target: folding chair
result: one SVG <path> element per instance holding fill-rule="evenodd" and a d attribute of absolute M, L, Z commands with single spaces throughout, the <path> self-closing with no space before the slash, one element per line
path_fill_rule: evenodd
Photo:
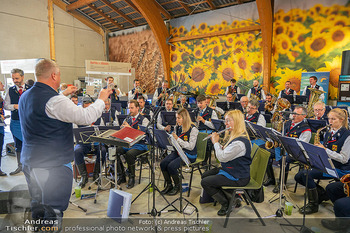
<path fill-rule="evenodd" d="M 202 176 L 202 173 L 200 169 L 200 165 L 205 159 L 206 150 L 207 144 L 207 140 L 205 141 L 203 141 L 204 138 L 208 136 L 208 134 L 199 132 L 198 134 L 196 146 L 197 148 L 197 158 L 195 162 L 191 164 L 190 163 L 191 169 L 190 181 L 189 183 L 188 198 L 190 195 L 192 180 L 194 171 L 198 170 L 201 176 Z"/>
<path fill-rule="evenodd" d="M 270 153 L 254 144 L 252 151 L 252 163 L 250 167 L 250 182 L 245 186 L 241 187 L 223 186 L 222 189 L 227 190 L 234 190 L 234 191 L 230 200 L 229 206 L 224 225 L 224 228 L 226 228 L 234 203 L 236 203 L 236 194 L 241 194 L 249 203 L 252 207 L 256 215 L 257 215 L 263 226 L 267 226 L 263 220 L 254 205 L 246 191 L 247 190 L 256 190 L 261 188 L 263 184 L 263 181 L 267 166 L 270 155 Z"/>

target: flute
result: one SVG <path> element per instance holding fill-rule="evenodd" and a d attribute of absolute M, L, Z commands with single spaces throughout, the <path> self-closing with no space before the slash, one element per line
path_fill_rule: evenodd
<path fill-rule="evenodd" d="M 232 127 L 227 127 L 229 128 L 226 128 L 216 133 L 218 134 L 218 135 L 223 133 L 231 128 Z M 204 141 L 210 139 L 212 136 L 212 134 L 209 135 L 202 140 Z"/>

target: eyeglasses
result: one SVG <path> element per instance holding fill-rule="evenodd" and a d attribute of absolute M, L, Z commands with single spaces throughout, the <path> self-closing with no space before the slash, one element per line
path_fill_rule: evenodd
<path fill-rule="evenodd" d="M 256 107 L 253 107 L 247 106 L 247 108 L 252 109 L 256 109 Z"/>
<path fill-rule="evenodd" d="M 325 109 L 315 109 L 313 110 L 318 112 L 320 111 L 323 111 Z"/>

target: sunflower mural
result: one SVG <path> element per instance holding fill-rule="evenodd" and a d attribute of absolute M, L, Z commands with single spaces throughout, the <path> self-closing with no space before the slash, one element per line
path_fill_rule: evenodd
<path fill-rule="evenodd" d="M 350 49 L 350 4 L 341 5 L 337 4 L 330 6 L 325 6 L 321 4 L 316 4 L 308 9 L 301 9 L 297 8 L 291 9 L 287 12 L 280 8 L 274 15 L 272 57 L 272 63 L 274 68 L 271 68 L 271 92 L 277 94 L 280 90 L 284 89 L 284 85 L 287 80 L 292 81 L 292 88 L 298 92 L 300 89 L 300 84 L 301 72 L 326 71 L 330 71 L 329 99 L 337 99 L 338 87 L 338 83 L 341 66 L 341 51 Z M 339 3 L 339 0 L 334 3 Z"/>
<path fill-rule="evenodd" d="M 230 81 L 233 77 L 238 81 L 238 85 L 244 85 L 241 89 L 245 90 L 246 85 L 250 87 L 254 78 L 262 79 L 261 73 L 262 71 L 262 61 L 261 38 L 258 31 L 250 32 L 197 39 L 173 43 L 170 49 L 171 75 L 171 81 L 173 86 L 181 82 L 187 91 L 210 95 L 224 94 L 226 87 L 230 85 Z M 183 36 L 200 35 L 198 34 L 217 32 L 234 28 L 249 26 L 254 24 L 254 21 L 249 19 L 245 22 L 235 21 L 231 22 L 224 20 L 219 24 L 215 25 L 209 25 L 206 23 L 201 23 L 197 25 L 193 25 L 188 29 L 180 27 L 170 27 L 170 32 L 179 37 Z M 179 34 L 180 28 L 182 35 Z"/>

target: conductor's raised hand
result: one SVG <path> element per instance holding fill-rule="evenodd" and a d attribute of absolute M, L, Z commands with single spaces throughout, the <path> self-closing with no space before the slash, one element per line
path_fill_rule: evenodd
<path fill-rule="evenodd" d="M 100 91 L 98 99 L 100 99 L 104 101 L 106 101 L 111 94 L 113 93 L 112 89 L 108 88 L 104 89 L 103 89 Z"/>
<path fill-rule="evenodd" d="M 77 91 L 77 87 L 75 86 L 68 86 L 66 90 L 64 92 L 63 90 L 63 95 L 67 96 L 76 92 Z"/>

